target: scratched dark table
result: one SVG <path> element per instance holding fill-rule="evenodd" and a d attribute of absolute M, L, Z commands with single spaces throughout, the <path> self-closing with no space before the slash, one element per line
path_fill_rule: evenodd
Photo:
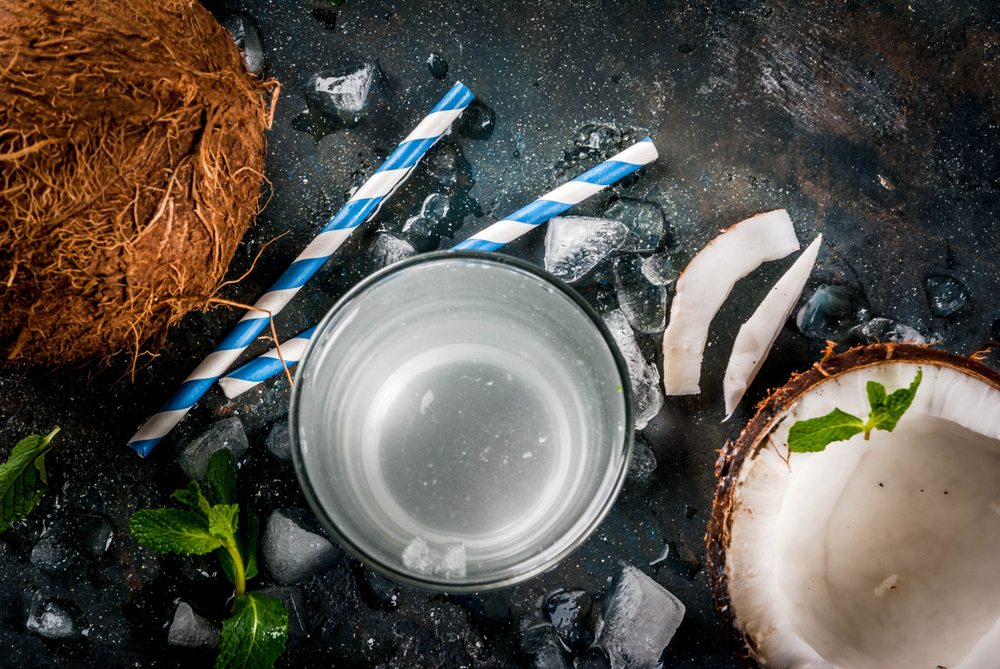
<path fill-rule="evenodd" d="M 457 231 L 440 243 L 443 249 L 510 213 L 601 158 L 580 150 L 580 132 L 653 139 L 661 155 L 656 163 L 570 213 L 597 215 L 615 198 L 643 199 L 662 207 L 669 229 L 668 251 L 682 265 L 722 229 L 758 212 L 787 207 L 803 244 L 822 231 L 825 242 L 803 300 L 822 282 L 858 289 L 876 314 L 908 324 L 949 351 L 967 354 L 998 334 L 1000 261 L 1000 7 L 991 0 L 846 2 L 520 1 L 490 2 L 348 0 L 337 6 L 310 0 L 213 0 L 208 7 L 221 20 L 239 10 L 255 17 L 264 38 L 265 74 L 283 85 L 268 143 L 266 206 L 230 269 L 232 278 L 246 271 L 263 242 L 288 232 L 268 247 L 254 271 L 224 297 L 252 303 L 440 96 L 459 79 L 496 112 L 495 130 L 488 141 L 452 135 L 446 143 L 461 153 L 459 185 L 449 191 Z M 166 347 L 130 380 L 125 359 L 73 369 L 9 369 L 0 374 L 0 453 L 5 454 L 21 436 L 63 426 L 49 464 L 51 491 L 25 524 L 0 538 L 0 666 L 164 667 L 211 661 L 211 656 L 165 644 L 176 597 L 220 615 L 227 584 L 193 579 L 189 562 L 140 549 L 127 533 L 127 520 L 136 509 L 166 505 L 169 492 L 185 483 L 175 460 L 179 445 L 211 421 L 238 414 L 250 438 L 250 455 L 243 468 L 262 518 L 275 508 L 306 507 L 289 465 L 269 455 L 262 442 L 288 408 L 288 383 L 278 378 L 231 402 L 214 388 L 167 440 L 143 461 L 125 446 L 128 439 L 240 316 L 222 309 L 190 315 L 171 332 Z M 364 572 L 347 557 L 305 588 L 312 622 L 310 638 L 294 638 L 277 666 L 525 666 L 518 644 L 518 621 L 533 616 L 539 597 L 560 587 L 579 587 L 602 596 L 621 559 L 640 567 L 684 602 L 688 614 L 662 659 L 665 667 L 739 667 L 711 601 L 705 566 L 704 532 L 715 489 L 713 466 L 717 449 L 748 420 L 758 399 L 815 360 L 821 349 L 789 323 L 733 420 L 723 423 L 721 378 L 736 331 L 793 258 L 767 264 L 739 283 L 712 324 L 698 396 L 670 398 L 644 432 L 659 464 L 649 482 L 628 482 L 608 518 L 586 543 L 554 570 L 516 587 L 471 597 L 435 596 L 403 588 L 395 611 L 373 609 L 356 590 Z M 316 321 L 366 270 L 363 255 L 376 229 L 398 230 L 433 189 L 419 169 L 374 221 L 358 231 L 276 320 L 280 336 L 296 334 Z M 294 127 L 308 78 L 314 71 L 377 59 L 383 76 L 361 123 L 318 139 Z M 115 539 L 104 558 L 52 577 L 32 568 L 26 557 L 52 514 L 67 508 L 103 514 L 115 525 Z M 92 631 L 85 640 L 66 644 L 43 639 L 24 630 L 28 600 L 42 586 L 61 593 L 78 607 Z M 937 319 L 929 309 L 924 280 L 930 275 L 952 275 L 972 296 L 960 313 Z M 506 252 L 540 262 L 544 236 L 541 229 L 508 246 Z M 435 51 L 450 65 L 443 81 L 432 77 L 426 60 Z M 663 565 L 650 566 L 669 544 L 673 557 Z M 246 358 L 265 350 L 255 343 Z"/>

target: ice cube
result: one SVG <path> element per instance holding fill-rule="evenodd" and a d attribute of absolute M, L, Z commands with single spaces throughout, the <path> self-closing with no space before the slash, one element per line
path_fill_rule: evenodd
<path fill-rule="evenodd" d="M 638 246 L 636 250 L 642 252 L 651 252 L 657 249 L 666 232 L 664 212 L 657 203 L 627 198 L 614 200 L 603 213 L 603 217 L 623 222 L 638 238 Z"/>
<path fill-rule="evenodd" d="M 80 622 L 81 614 L 78 608 L 70 601 L 51 597 L 44 591 L 35 592 L 30 605 L 29 614 L 26 624 L 26 629 L 45 638 L 58 641 L 73 641 L 83 638 L 83 629 Z"/>
<path fill-rule="evenodd" d="M 446 186 L 456 184 L 461 163 L 463 159 L 459 148 L 455 143 L 440 143 L 429 151 L 424 163 L 428 174 L 437 181 Z"/>
<path fill-rule="evenodd" d="M 450 237 L 455 231 L 454 227 L 458 222 L 451 216 L 452 204 L 450 198 L 440 193 L 432 193 L 423 200 L 420 212 L 406 221 L 402 230 L 407 239 L 418 252 L 427 252 L 437 248 L 441 237 Z"/>
<path fill-rule="evenodd" d="M 266 448 L 276 457 L 287 462 L 291 460 L 291 449 L 288 422 L 288 417 L 285 416 L 274 423 L 265 441 Z"/>
<path fill-rule="evenodd" d="M 402 555 L 402 561 L 405 567 L 415 572 L 428 575 L 433 573 L 433 560 L 431 555 L 430 548 L 426 541 L 422 537 L 418 535 L 408 543 Z"/>
<path fill-rule="evenodd" d="M 665 253 L 654 253 L 643 260 L 642 267 L 642 273 L 651 284 L 668 287 L 673 286 L 677 279 L 678 273 L 669 254 Z"/>
<path fill-rule="evenodd" d="M 659 659 L 684 617 L 685 607 L 677 598 L 640 570 L 625 562 L 620 562 L 620 570 L 606 598 L 602 618 L 599 624 L 599 640 L 607 650 L 614 669 L 652 669 L 658 665 Z"/>
<path fill-rule="evenodd" d="M 318 72 L 309 77 L 304 95 L 308 109 L 293 120 L 293 128 L 315 135 L 317 140 L 344 127 L 355 128 L 368 109 L 372 92 L 377 89 L 381 73 L 378 62 L 367 62 L 359 65 L 352 65 Z"/>
<path fill-rule="evenodd" d="M 441 80 L 445 78 L 448 72 L 448 63 L 440 53 L 431 53 L 427 61 L 430 72 L 434 78 Z"/>
<path fill-rule="evenodd" d="M 79 557 L 79 553 L 69 538 L 62 533 L 49 526 L 32 549 L 30 557 L 30 562 L 48 573 L 59 573 L 64 571 L 74 564 Z"/>
<path fill-rule="evenodd" d="M 655 456 L 645 440 L 640 435 L 636 434 L 635 436 L 632 456 L 627 476 L 629 480 L 642 482 L 647 480 L 651 477 L 657 466 L 657 462 Z"/>
<path fill-rule="evenodd" d="M 545 604 L 545 610 L 547 618 L 553 625 L 560 639 L 571 652 L 578 653 L 583 651 L 593 643 L 594 637 L 591 621 L 591 614 L 593 606 L 593 597 L 586 590 L 560 590 L 548 595 Z"/>
<path fill-rule="evenodd" d="M 240 52 L 250 72 L 256 75 L 262 75 L 264 64 L 264 54 L 260 32 L 255 21 L 250 15 L 240 12 L 230 16 L 221 23 L 227 29 Z"/>
<path fill-rule="evenodd" d="M 307 85 L 305 96 L 311 112 L 315 111 L 325 118 L 334 118 L 348 128 L 355 127 L 368 108 L 372 92 L 377 88 L 381 72 L 377 62 L 367 62 L 362 64 L 321 71 L 314 74 Z"/>
<path fill-rule="evenodd" d="M 372 609 L 393 610 L 399 605 L 400 587 L 372 570 L 364 567 L 363 572 L 363 582 L 364 586 L 363 595 Z"/>
<path fill-rule="evenodd" d="M 477 98 L 471 102 L 458 119 L 456 126 L 458 133 L 464 137 L 476 140 L 489 140 L 494 131 L 496 115 L 493 109 Z"/>
<path fill-rule="evenodd" d="M 220 632 L 211 621 L 195 613 L 188 603 L 181 601 L 178 605 L 168 631 L 167 640 L 168 644 L 177 646 L 213 648 L 217 647 Z"/>
<path fill-rule="evenodd" d="M 308 619 L 304 604 L 301 588 L 294 586 L 272 586 L 255 591 L 260 594 L 280 601 L 288 612 L 289 620 L 289 636 L 298 637 L 308 636 Z"/>
<path fill-rule="evenodd" d="M 877 317 L 852 330 L 858 337 L 865 340 L 869 343 L 902 343 L 925 344 L 927 339 L 918 331 L 907 325 L 885 318 Z"/>
<path fill-rule="evenodd" d="M 412 244 L 387 232 L 377 234 L 368 249 L 370 269 L 375 271 L 417 254 Z"/>
<path fill-rule="evenodd" d="M 555 217 L 548 221 L 545 239 L 544 265 L 546 270 L 568 283 L 572 283 L 581 279 L 602 260 L 614 251 L 622 247 L 629 232 L 627 227 L 618 221 L 574 216 L 567 217 Z"/>
<path fill-rule="evenodd" d="M 627 364 L 632 390 L 633 408 L 635 416 L 635 429 L 643 429 L 651 419 L 659 413 L 663 403 L 663 397 L 660 387 L 660 376 L 655 366 L 646 363 L 636 342 L 634 334 L 622 310 L 614 310 L 605 315 L 603 319 Z"/>
<path fill-rule="evenodd" d="M 821 284 L 807 302 L 799 311 L 796 317 L 796 324 L 802 334 L 810 338 L 822 341 L 842 341 L 852 329 L 868 321 L 870 317 L 870 310 L 864 298 L 854 290 L 849 287 Z"/>
<path fill-rule="evenodd" d="M 300 582 L 330 567 L 339 558 L 339 551 L 330 541 L 304 526 L 300 519 L 305 512 L 298 512 L 294 510 L 275 510 L 268 519 L 262 540 L 262 552 L 267 569 L 278 584 L 288 585 Z"/>
<path fill-rule="evenodd" d="M 611 669 L 612 665 L 607 652 L 600 644 L 594 644 L 584 653 L 576 665 L 576 669 Z"/>
<path fill-rule="evenodd" d="M 405 567 L 415 572 L 428 575 L 437 575 L 446 578 L 456 578 L 466 576 L 466 553 L 464 543 L 451 543 L 438 546 L 430 546 L 425 539 L 419 535 L 413 538 L 402 553 L 402 561 Z"/>
<path fill-rule="evenodd" d="M 232 451 L 234 458 L 238 462 L 245 456 L 248 449 L 248 442 L 243 426 L 238 417 L 231 417 L 213 423 L 185 445 L 177 459 L 177 463 L 189 479 L 204 481 L 210 459 L 215 452 L 223 448 L 227 448 Z"/>
<path fill-rule="evenodd" d="M 667 292 L 664 286 L 651 283 L 643 271 L 643 259 L 637 253 L 623 255 L 615 259 L 613 267 L 616 291 L 620 308 L 635 331 L 649 334 L 662 333 L 666 326 L 666 314 Z"/>
<path fill-rule="evenodd" d="M 437 574 L 446 578 L 457 578 L 466 576 L 466 568 L 467 564 L 465 547 L 463 543 L 453 543 L 445 546 L 444 552 L 443 556 L 435 570 Z"/>
<path fill-rule="evenodd" d="M 522 635 L 521 644 L 522 651 L 529 659 L 531 669 L 569 669 L 571 665 L 567 660 L 560 644 L 556 630 L 552 624 L 541 622 L 527 628 Z"/>
<path fill-rule="evenodd" d="M 935 317 L 944 318 L 952 315 L 961 310 L 968 300 L 968 292 L 962 284 L 952 277 L 948 276 L 933 276 L 926 279 L 925 285 L 929 303 L 932 312 Z"/>

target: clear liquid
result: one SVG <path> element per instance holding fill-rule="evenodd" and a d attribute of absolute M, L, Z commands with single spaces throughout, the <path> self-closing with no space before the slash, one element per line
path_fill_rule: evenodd
<path fill-rule="evenodd" d="M 447 363 L 414 375 L 403 387 L 394 387 L 394 378 L 387 383 L 392 399 L 376 404 L 382 415 L 373 417 L 380 424 L 377 431 L 378 473 L 397 506 L 417 524 L 457 536 L 474 536 L 503 531 L 533 512 L 557 473 L 558 463 L 567 457 L 565 435 L 557 432 L 559 422 L 548 413 L 553 400 L 544 401 L 540 393 L 551 394 L 552 389 L 539 386 L 492 363 L 467 360 Z"/>

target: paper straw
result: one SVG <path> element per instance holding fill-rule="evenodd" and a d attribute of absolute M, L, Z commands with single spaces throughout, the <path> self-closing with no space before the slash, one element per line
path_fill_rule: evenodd
<path fill-rule="evenodd" d="M 430 147 L 448 131 L 451 124 L 475 97 L 462 83 L 457 83 L 406 138 L 367 182 L 361 186 L 269 290 L 255 304 L 256 310 L 250 310 L 216 348 L 187 378 L 162 408 L 145 422 L 128 444 L 144 457 L 166 436 L 208 389 L 232 364 L 269 322 L 268 315 L 259 310 L 277 314 L 345 240 L 355 228 L 375 213 L 383 200 L 399 186 Z"/>
<path fill-rule="evenodd" d="M 644 165 L 655 160 L 658 154 L 650 139 L 647 138 L 537 200 L 452 248 L 494 251 L 555 215 L 562 212 Z M 282 366 L 276 350 L 271 350 L 218 380 L 226 396 L 232 399 L 281 371 Z M 299 361 L 316 326 L 281 344 L 281 352 L 287 366 L 292 366 Z"/>
<path fill-rule="evenodd" d="M 651 140 L 646 138 L 602 163 L 487 228 L 454 246 L 454 250 L 476 250 L 493 251 L 533 229 L 543 222 L 602 190 L 611 184 L 656 159 L 658 154 Z"/>

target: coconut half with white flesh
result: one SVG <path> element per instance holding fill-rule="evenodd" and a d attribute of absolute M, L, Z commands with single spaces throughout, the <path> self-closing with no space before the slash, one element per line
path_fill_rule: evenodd
<path fill-rule="evenodd" d="M 663 337 L 664 367 L 664 388 L 667 395 L 681 395 L 698 394 L 701 365 L 710 323 L 738 280 L 765 262 L 782 258 L 799 249 L 793 225 L 786 211 L 782 209 L 758 215 L 732 226 L 717 237 L 697 254 L 677 280 L 675 296 L 671 305 L 670 320 Z"/>
<path fill-rule="evenodd" d="M 735 340 L 724 377 L 723 386 L 727 421 L 731 417 L 736 407 L 758 372 L 798 300 L 815 263 L 823 236 L 819 236 L 807 247 L 788 271 L 781 277 L 748 320 L 741 328 Z"/>
<path fill-rule="evenodd" d="M 735 444 L 727 443 L 717 462 L 718 488 L 708 532 L 708 564 L 716 606 L 749 664 L 771 669 L 993 669 L 1000 667 L 1000 375 L 974 360 L 914 345 L 876 345 L 840 354 L 797 376 L 767 399 Z M 914 399 L 893 432 L 873 431 L 868 441 L 860 434 L 812 453 L 789 453 L 786 445 L 789 428 L 797 421 L 826 415 L 836 408 L 866 420 L 869 412 L 867 381 L 878 381 L 890 392 L 910 385 L 920 369 L 923 377 Z"/>

